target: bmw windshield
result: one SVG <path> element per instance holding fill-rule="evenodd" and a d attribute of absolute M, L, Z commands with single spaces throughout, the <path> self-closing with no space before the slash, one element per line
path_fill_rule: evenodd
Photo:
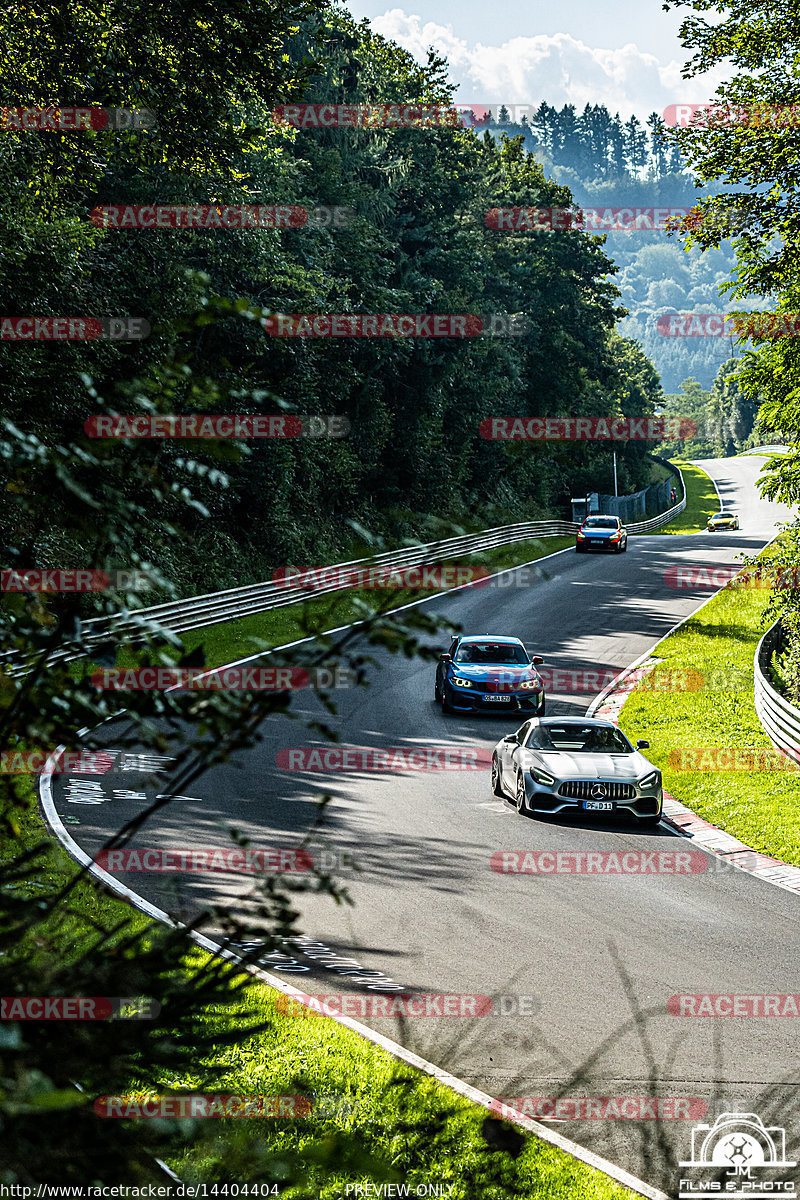
<path fill-rule="evenodd" d="M 453 662 L 459 664 L 512 665 L 528 666 L 530 661 L 523 647 L 515 644 L 491 643 L 469 643 L 460 645 Z"/>

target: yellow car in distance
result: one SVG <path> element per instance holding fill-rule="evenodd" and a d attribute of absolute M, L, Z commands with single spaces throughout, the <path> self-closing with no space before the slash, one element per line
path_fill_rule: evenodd
<path fill-rule="evenodd" d="M 710 531 L 729 530 L 739 530 L 739 520 L 738 516 L 730 512 L 723 511 L 713 515 L 708 519 L 707 528 Z"/>

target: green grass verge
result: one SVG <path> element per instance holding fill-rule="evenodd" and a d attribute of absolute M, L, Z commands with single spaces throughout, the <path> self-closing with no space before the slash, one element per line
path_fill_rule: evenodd
<path fill-rule="evenodd" d="M 662 770 L 665 788 L 697 814 L 764 853 L 800 867 L 800 774 L 784 770 L 679 770 L 669 762 L 671 751 L 702 747 L 773 748 L 756 715 L 753 694 L 753 659 L 756 646 L 766 627 L 761 617 L 770 596 L 764 589 L 725 588 L 681 628 L 661 643 L 653 654 L 664 663 L 655 670 L 676 672 L 680 680 L 687 669 L 707 674 L 730 670 L 735 687 L 716 686 L 689 692 L 648 691 L 645 682 L 634 690 L 622 709 L 620 725 L 630 737 L 650 740 L 649 759 Z M 769 558 L 776 552 L 777 542 L 760 557 Z"/>
<path fill-rule="evenodd" d="M 686 509 L 668 525 L 653 532 L 660 534 L 689 534 L 705 531 L 709 517 L 719 511 L 719 502 L 714 484 L 706 473 L 695 465 L 678 460 L 670 460 L 681 470 L 686 490 Z"/>
<path fill-rule="evenodd" d="M 216 1092 L 254 1095 L 307 1094 L 353 1105 L 335 1123 L 306 1119 L 270 1123 L 271 1145 L 289 1155 L 300 1152 L 309 1141 L 338 1127 L 356 1136 L 366 1155 L 392 1163 L 388 1181 L 408 1185 L 411 1196 L 422 1184 L 444 1184 L 452 1200 L 468 1200 L 525 1196 L 541 1200 L 557 1197 L 593 1200 L 630 1200 L 632 1193 L 595 1170 L 533 1136 L 527 1136 L 520 1156 L 490 1165 L 480 1126 L 488 1113 L 432 1079 L 397 1061 L 383 1050 L 327 1018 L 311 1013 L 299 1019 L 276 1012 L 277 992 L 258 983 L 248 990 L 250 1009 L 256 1020 L 271 1023 L 271 1032 L 239 1047 L 220 1047 L 211 1061 L 198 1063 L 198 1070 L 214 1070 Z M 214 1179 L 214 1157 L 187 1149 L 166 1158 L 170 1166 L 186 1183 Z M 347 1182 L 367 1177 L 356 1171 L 309 1179 L 319 1200 L 341 1200 Z M 221 1121 L 220 1138 L 236 1137 L 242 1121 Z"/>

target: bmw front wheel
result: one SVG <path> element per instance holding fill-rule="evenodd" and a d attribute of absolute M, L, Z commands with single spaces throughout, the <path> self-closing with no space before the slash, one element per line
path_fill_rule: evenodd
<path fill-rule="evenodd" d="M 504 797 L 505 793 L 502 785 L 498 761 L 496 756 L 493 756 L 491 770 L 491 782 L 493 794 L 499 797 Z"/>

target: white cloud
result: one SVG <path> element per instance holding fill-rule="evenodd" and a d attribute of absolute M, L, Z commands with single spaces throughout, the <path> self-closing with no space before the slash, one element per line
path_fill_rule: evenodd
<path fill-rule="evenodd" d="M 393 8 L 370 22 L 376 32 L 398 43 L 422 64 L 431 45 L 449 62 L 451 80 L 459 85 L 454 98 L 457 103 L 514 104 L 537 104 L 544 100 L 557 107 L 572 103 L 580 110 L 587 104 L 604 104 L 612 114 L 619 111 L 624 120 L 632 111 L 643 120 L 653 111 L 662 112 L 669 104 L 706 102 L 727 73 L 723 68 L 688 82 L 681 78 L 682 64 L 676 61 L 662 62 L 652 54 L 641 52 L 632 42 L 618 49 L 593 48 L 567 34 L 514 38 L 497 47 L 477 43 L 472 46 L 454 34 L 452 27 L 429 22 L 423 24 L 421 17 Z"/>

